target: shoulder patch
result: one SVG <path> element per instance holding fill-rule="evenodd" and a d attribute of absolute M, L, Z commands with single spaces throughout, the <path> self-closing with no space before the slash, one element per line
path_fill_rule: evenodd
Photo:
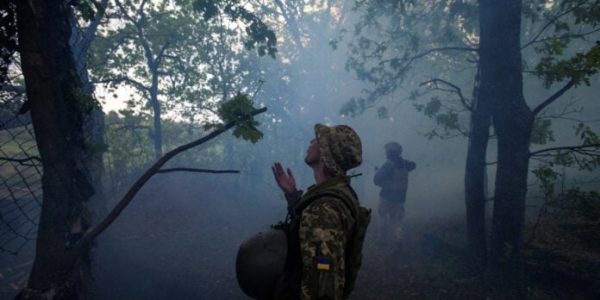
<path fill-rule="evenodd" d="M 316 268 L 318 270 L 324 271 L 328 271 L 332 269 L 332 259 L 327 257 L 317 257 Z"/>

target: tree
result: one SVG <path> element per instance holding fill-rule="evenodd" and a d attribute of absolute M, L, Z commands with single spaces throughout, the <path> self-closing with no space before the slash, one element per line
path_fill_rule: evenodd
<path fill-rule="evenodd" d="M 45 295 L 58 298 L 81 298 L 80 292 L 84 284 L 81 275 L 89 265 L 89 245 L 79 253 L 74 253 L 72 245 L 90 225 L 85 205 L 94 192 L 85 160 L 90 150 L 85 143 L 83 128 L 84 117 L 96 106 L 95 101 L 82 90 L 82 83 L 77 71 L 69 42 L 71 30 L 71 7 L 63 1 L 31 1 L 26 3 L 19 1 L 17 5 L 18 40 L 21 61 L 36 139 L 44 170 L 42 184 L 44 198 L 38 231 L 35 259 L 27 288 L 20 293 L 19 298 L 24 299 L 36 298 Z"/>
<path fill-rule="evenodd" d="M 594 46 L 576 54 L 571 58 L 564 60 L 558 56 L 542 58 L 537 67 L 538 75 L 543 78 L 555 78 L 556 82 L 566 81 L 563 87 L 541 103 L 531 109 L 525 101 L 523 94 L 523 85 L 520 35 L 521 1 L 504 2 L 480 1 L 481 30 L 480 63 L 483 84 L 483 71 L 485 67 L 491 75 L 489 80 L 496 82 L 486 90 L 494 106 L 493 112 L 494 128 L 497 134 L 498 144 L 498 157 L 495 186 L 493 222 L 490 252 L 490 270 L 516 286 L 523 285 L 522 270 L 523 229 L 525 221 L 525 210 L 529 164 L 531 155 L 530 148 L 535 117 L 548 106 L 557 100 L 569 89 L 582 83 L 589 82 L 589 77 L 598 72 L 600 60 L 597 54 L 600 49 L 597 42 Z M 560 4 L 566 12 L 572 9 L 596 10 L 599 3 L 588 4 L 578 1 L 566 1 Z M 581 16 L 575 13 L 576 18 L 585 17 L 592 25 L 596 23 L 594 14 L 584 12 Z M 552 67 L 544 70 L 547 59 L 553 60 Z M 570 65 L 565 69 L 550 69 L 566 63 Z M 598 149 L 598 145 L 583 144 L 582 147 Z M 484 36 L 491 42 L 484 49 Z M 580 23 L 575 19 L 574 24 Z"/>
<path fill-rule="evenodd" d="M 256 48 L 259 55 L 275 55 L 275 35 L 258 18 L 238 4 L 228 1 L 207 2 L 203 1 L 178 1 L 172 5 L 165 2 L 158 3 L 146 1 L 135 2 L 116 0 L 115 10 L 110 17 L 122 24 L 121 28 L 113 29 L 109 26 L 102 30 L 103 39 L 96 46 L 94 67 L 96 82 L 107 83 L 114 90 L 119 85 L 127 85 L 135 90 L 130 100 L 133 105 L 141 98 L 141 106 L 149 108 L 152 112 L 153 125 L 151 135 L 154 145 L 156 158 L 162 156 L 163 140 L 161 119 L 167 98 L 171 106 L 175 103 L 189 103 L 206 108 L 210 108 L 208 99 L 213 91 L 209 81 L 213 78 L 218 78 L 221 84 L 227 81 L 225 74 L 211 74 L 206 72 L 206 65 L 210 63 L 216 46 L 233 40 L 219 41 L 215 44 L 214 35 L 237 35 L 237 30 L 227 30 L 220 18 L 225 18 L 232 22 L 240 22 L 233 29 L 244 29 L 248 38 L 244 43 L 245 48 L 250 49 Z M 225 72 L 223 60 L 221 58 L 219 72 Z M 223 92 L 223 96 L 227 99 L 227 92 Z"/>
<path fill-rule="evenodd" d="M 153 116 L 153 129 L 151 134 L 154 144 L 155 154 L 157 158 L 161 156 L 163 143 L 161 124 L 162 109 L 159 99 L 159 82 L 165 77 L 178 71 L 172 64 L 168 64 L 167 57 L 178 57 L 172 52 L 185 47 L 192 41 L 192 32 L 202 33 L 204 29 L 192 30 L 194 23 L 189 10 L 175 9 L 167 7 L 166 3 L 156 3 L 145 1 L 135 3 L 128 1 L 115 1 L 116 13 L 110 17 L 119 19 L 125 24 L 121 30 L 104 29 L 102 38 L 103 48 L 100 54 L 107 57 L 95 61 L 96 68 L 94 69 L 100 81 L 110 83 L 114 86 L 118 84 L 125 83 L 133 87 L 144 98 L 144 105 L 150 106 Z M 184 73 L 191 67 L 184 66 Z M 186 80 L 183 84 L 189 84 Z"/>
<path fill-rule="evenodd" d="M 427 104 L 416 104 L 417 108 L 440 124 L 444 131 L 432 130 L 428 136 L 448 136 L 453 130 L 469 137 L 465 183 L 465 196 L 467 211 L 467 229 L 470 247 L 478 262 L 485 266 L 487 251 L 485 221 L 485 160 L 491 123 L 498 140 L 492 235 L 489 264 L 492 270 L 510 270 L 503 275 L 518 270 L 521 256 L 530 149 L 532 143 L 547 142 L 531 136 L 548 136 L 549 124 L 534 119 L 548 106 L 577 84 L 589 83 L 589 77 L 598 72 L 598 46 L 587 42 L 597 31 L 597 14 L 598 2 L 580 1 L 565 1 L 559 2 L 525 1 L 525 12 L 521 12 L 522 1 L 511 2 L 461 1 L 426 3 L 411 1 L 392 3 L 376 1 L 357 1 L 357 10 L 361 10 L 363 16 L 357 24 L 357 36 L 353 49 L 355 54 L 348 60 L 348 65 L 360 79 L 372 83 L 374 88 L 365 91 L 364 96 L 350 101 L 341 111 L 349 114 L 364 111 L 403 85 L 419 85 L 428 89 L 414 91 L 410 97 L 415 99 L 432 92 L 438 92 Z M 566 82 L 564 86 L 531 110 L 523 95 L 523 74 L 533 73 L 550 88 L 552 83 Z M 453 75 L 454 69 L 464 70 L 465 66 L 471 69 L 474 78 L 472 102 L 463 94 L 464 86 L 445 78 L 461 78 Z M 411 72 L 424 63 L 439 74 L 433 78 L 419 77 Z M 460 112 L 468 112 L 471 121 L 469 130 L 465 131 Z M 524 45 L 520 41 L 520 21 L 523 16 L 532 21 L 524 25 Z M 440 95 L 456 98 L 459 108 L 441 100 Z M 521 51 L 528 51 L 535 46 L 522 64 Z M 599 149 L 597 145 L 584 142 L 583 147 Z M 479 31 L 475 23 L 468 20 L 479 21 Z M 565 51 L 570 46 L 576 50 Z"/>
<path fill-rule="evenodd" d="M 513 284 L 522 284 L 521 259 L 523 244 L 522 236 L 525 219 L 525 203 L 527 187 L 530 139 L 533 123 L 533 117 L 526 103 L 523 94 L 523 81 L 521 69 L 520 29 L 521 21 L 521 0 L 499 2 L 489 1 L 480 1 L 480 33 L 479 64 L 480 72 L 479 98 L 491 102 L 494 127 L 498 137 L 498 160 L 495 185 L 492 236 L 490 248 L 490 256 L 491 270 L 497 273 L 501 270 L 500 284 L 509 281 Z"/>
<path fill-rule="evenodd" d="M 11 26 L 17 26 L 18 43 L 29 106 L 36 135 L 36 140 L 44 170 L 42 178 L 43 201 L 37 236 L 36 255 L 27 287 L 19 293 L 18 299 L 80 299 L 90 297 L 85 288 L 90 259 L 90 249 L 95 239 L 119 214 L 112 213 L 97 227 L 92 226 L 87 204 L 94 193 L 93 179 L 90 175 L 89 156 L 101 150 L 89 143 L 86 137 L 85 123 L 90 113 L 99 106 L 84 85 L 73 55 L 70 39 L 75 20 L 70 3 L 62 1 L 20 1 L 14 3 L 17 19 Z M 156 163 L 160 166 L 177 153 L 206 141 L 232 127 L 244 138 L 249 133 L 252 139 L 256 138 L 256 123 L 250 116 L 265 110 L 249 111 L 248 104 L 235 106 L 229 113 L 234 115 L 234 120 L 213 131 L 211 135 L 168 153 L 167 157 Z M 135 191 L 128 194 L 129 202 L 135 195 Z M 118 206 L 117 211 L 122 210 L 127 204 Z M 265 40 L 255 39 L 259 45 Z"/>

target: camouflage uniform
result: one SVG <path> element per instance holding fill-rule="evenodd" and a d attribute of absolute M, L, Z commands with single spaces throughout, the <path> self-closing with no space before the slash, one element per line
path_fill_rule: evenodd
<path fill-rule="evenodd" d="M 393 142 L 386 144 L 386 151 L 392 151 L 398 155 L 389 157 L 385 164 L 377 171 L 374 177 L 374 183 L 381 187 L 378 213 L 380 217 L 380 228 L 379 237 L 383 240 L 391 238 L 393 242 L 398 242 L 402 240 L 403 234 L 401 223 L 404 216 L 404 204 L 406 200 L 406 196 L 408 183 L 408 173 L 416 168 L 416 164 L 412 161 L 406 160 L 401 157 L 402 147 L 398 144 Z"/>
<path fill-rule="evenodd" d="M 296 257 L 289 267 L 288 279 L 291 283 L 291 287 L 284 293 L 279 295 L 277 299 L 344 299 L 345 269 L 345 251 L 347 243 L 351 236 L 355 221 L 349 209 L 339 197 L 345 197 L 358 207 L 358 200 L 349 183 L 349 179 L 345 175 L 346 171 L 357 166 L 361 163 L 362 150 L 359 137 L 350 127 L 342 125 L 333 127 L 327 127 L 317 123 L 315 130 L 322 158 L 329 173 L 336 176 L 317 185 L 310 186 L 304 196 L 301 191 L 285 195 L 288 201 L 288 210 L 291 216 L 292 232 L 297 232 L 297 236 L 291 239 L 288 249 L 291 257 Z"/>

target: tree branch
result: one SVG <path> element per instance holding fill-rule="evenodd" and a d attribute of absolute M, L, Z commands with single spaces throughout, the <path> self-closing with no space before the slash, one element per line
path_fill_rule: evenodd
<path fill-rule="evenodd" d="M 452 51 L 459 51 L 478 52 L 479 50 L 480 49 L 469 47 L 443 47 L 439 48 L 433 48 L 422 52 L 410 58 L 406 65 L 410 64 L 414 61 L 418 59 L 428 55 L 435 52 Z"/>
<path fill-rule="evenodd" d="M 599 28 L 585 32 L 579 33 L 573 33 L 565 34 L 558 36 L 554 36 L 548 37 L 530 42 L 524 46 L 520 48 L 523 49 L 534 44 L 542 43 L 545 42 L 550 41 L 554 39 L 563 40 L 568 40 L 574 38 L 582 39 L 588 36 L 598 32 L 600 31 L 600 28 Z"/>
<path fill-rule="evenodd" d="M 139 191 L 152 176 L 159 172 L 161 167 L 172 158 L 178 154 L 192 148 L 202 144 L 216 137 L 235 126 L 236 122 L 232 121 L 213 131 L 209 134 L 199 139 L 184 145 L 178 147 L 168 152 L 159 159 L 134 183 L 128 191 L 112 210 L 97 226 L 89 228 L 85 234 L 75 247 L 74 255 L 78 255 L 83 248 L 86 247 L 112 224 L 133 199 Z M 268 109 L 266 107 L 255 110 L 247 115 L 248 118 L 264 112 Z"/>
<path fill-rule="evenodd" d="M 0 91 L 14 93 L 18 95 L 22 95 L 25 94 L 25 87 L 21 85 L 17 85 L 4 83 L 5 84 L 0 85 Z"/>
<path fill-rule="evenodd" d="M 530 157 L 538 155 L 542 153 L 547 152 L 563 150 L 568 150 L 575 151 L 580 149 L 595 148 L 600 148 L 600 144 L 588 144 L 590 145 L 570 146 L 555 147 L 544 149 L 539 150 L 532 152 L 530 152 Z"/>
<path fill-rule="evenodd" d="M 571 79 L 566 85 L 555 93 L 545 100 L 532 111 L 533 115 L 534 116 L 535 116 L 546 107 L 551 104 L 560 97 L 568 90 L 572 87 L 573 87 L 575 83 L 575 79 Z"/>
<path fill-rule="evenodd" d="M 546 29 L 547 29 L 559 19 L 577 9 L 584 4 L 585 4 L 586 1 L 581 1 L 581 2 L 567 10 L 560 13 L 548 21 L 533 38 L 522 46 L 521 45 L 521 49 L 523 49 L 537 42 L 537 40 L 543 33 Z"/>
<path fill-rule="evenodd" d="M 419 84 L 419 86 L 427 85 L 431 83 L 432 83 L 438 88 L 437 86 L 438 82 L 449 86 L 454 89 L 456 94 L 458 95 L 460 100 L 463 105 L 467 110 L 472 111 L 472 107 L 468 104 L 463 94 L 462 93 L 461 88 L 447 81 L 438 78 L 434 78 L 434 79 Z"/>
<path fill-rule="evenodd" d="M 124 82 L 128 83 L 136 88 L 142 92 L 149 92 L 150 88 L 147 87 L 142 83 L 136 80 L 126 76 L 121 77 L 111 78 L 101 80 L 97 80 L 92 83 L 120 83 Z"/>
<path fill-rule="evenodd" d="M 159 173 L 165 173 L 182 171 L 187 172 L 208 173 L 240 173 L 240 171 L 238 170 L 217 170 L 205 169 L 189 168 L 177 167 L 179 168 L 175 168 L 161 169 L 156 172 Z"/>
<path fill-rule="evenodd" d="M 117 126 L 115 129 L 117 131 L 128 129 L 131 130 L 142 129 L 150 131 L 152 131 L 152 128 L 148 126 L 140 125 L 124 125 L 116 123 L 114 124 L 109 124 L 109 126 Z M 121 125 L 123 126 L 119 126 L 117 125 Z"/>

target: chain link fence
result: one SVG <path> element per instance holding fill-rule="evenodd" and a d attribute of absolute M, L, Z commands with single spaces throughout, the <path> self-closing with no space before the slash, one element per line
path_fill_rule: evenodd
<path fill-rule="evenodd" d="M 29 114 L 19 114 L 18 112 L 24 101 L 24 95 L 16 91 L 2 91 L 0 95 L 0 224 L 0 253 L 16 254 L 30 241 L 35 239 L 41 207 L 42 195 L 42 187 L 41 183 L 42 169 Z"/>

